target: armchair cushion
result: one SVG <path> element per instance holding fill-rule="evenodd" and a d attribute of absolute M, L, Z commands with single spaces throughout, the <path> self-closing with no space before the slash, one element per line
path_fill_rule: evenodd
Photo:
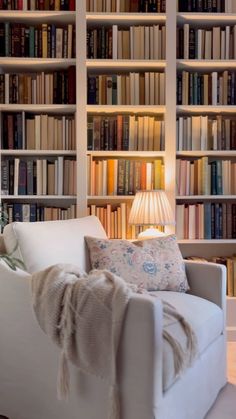
<path fill-rule="evenodd" d="M 35 222 L 15 222 L 6 226 L 3 233 L 6 250 L 9 254 L 16 248 L 14 255 L 19 258 L 24 262 L 27 272 L 32 273 L 44 269 L 51 265 L 62 262 L 77 265 L 86 271 L 90 270 L 90 266 L 85 245 L 84 238 L 85 234 L 91 234 L 101 238 L 106 238 L 106 234 L 98 218 L 93 216 L 89 216 L 80 219 L 76 219 L 61 221 Z"/>
<path fill-rule="evenodd" d="M 177 292 L 159 291 L 151 294 L 155 294 L 160 298 L 166 301 L 175 307 L 179 313 L 183 316 L 192 327 L 197 337 L 199 355 L 221 334 L 223 333 L 224 325 L 224 317 L 223 310 L 215 304 L 197 296 Z M 172 385 L 175 380 L 173 351 L 170 345 L 165 340 L 163 352 L 163 389 L 166 390 Z M 185 335 L 181 332 L 179 323 L 175 323 L 170 326 L 171 332 L 180 342 L 182 347 L 186 347 L 186 342 Z"/>
<path fill-rule="evenodd" d="M 91 264 L 94 269 L 106 269 L 121 277 L 126 281 L 142 287 L 150 291 L 157 290 L 167 290 L 183 292 L 187 291 L 189 288 L 185 271 L 185 265 L 176 240 L 174 235 L 167 236 L 132 242 L 124 240 L 110 240 L 91 237 L 85 237 L 86 242 L 89 250 Z"/>

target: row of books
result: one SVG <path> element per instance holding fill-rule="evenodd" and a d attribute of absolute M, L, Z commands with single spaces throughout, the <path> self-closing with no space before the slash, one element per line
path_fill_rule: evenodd
<path fill-rule="evenodd" d="M 186 204 L 178 204 L 176 207 L 176 220 L 177 236 L 179 240 L 184 239 L 236 239 L 236 204 L 228 203 L 214 203 L 206 202 L 208 203 Z"/>
<path fill-rule="evenodd" d="M 150 26 L 131 26 L 126 29 L 119 29 L 117 24 L 111 27 L 104 27 L 88 29 L 87 34 L 87 57 L 93 59 L 137 59 L 158 60 L 165 59 L 166 53 L 166 30 L 165 26 L 154 25 Z"/>
<path fill-rule="evenodd" d="M 58 157 L 57 159 L 51 160 L 42 159 L 32 160 L 34 159 L 26 160 L 16 158 L 14 159 L 5 159 L 1 161 L 1 187 L 2 195 L 12 195 L 16 196 L 25 195 L 76 195 L 76 161 Z"/>
<path fill-rule="evenodd" d="M 19 23 L 0 22 L 0 56 L 7 57 L 14 57 L 59 58 L 70 58 L 75 57 L 75 29 L 71 23 L 65 27 L 59 27 L 53 24 L 44 23 L 39 26 L 30 26 Z"/>
<path fill-rule="evenodd" d="M 92 205 L 88 206 L 87 215 L 93 215 L 98 217 L 104 228 L 109 239 L 128 239 L 132 240 L 136 239 L 138 234 L 142 231 L 142 227 L 131 226 L 128 222 L 131 208 L 131 203 L 121 203 L 113 208 L 109 203 L 105 206 L 100 206 Z"/>
<path fill-rule="evenodd" d="M 215 256 L 208 259 L 201 257 L 188 257 L 185 259 L 200 262 L 208 263 L 210 262 L 220 264 L 225 266 L 227 271 L 226 294 L 230 297 L 236 297 L 236 255 L 233 255 L 229 257 Z"/>
<path fill-rule="evenodd" d="M 62 10 L 69 11 L 74 11 L 75 9 L 75 0 L 0 0 L 0 10 L 54 10 L 58 11 Z"/>
<path fill-rule="evenodd" d="M 123 115 L 110 116 L 98 115 L 100 116 L 90 115 L 88 117 L 88 150 L 112 150 L 147 151 L 160 151 L 164 150 L 165 129 L 164 121 L 152 116 Z"/>
<path fill-rule="evenodd" d="M 76 100 L 76 90 L 75 86 L 76 82 L 75 66 L 72 66 L 65 70 L 50 72 L 26 73 L 15 74 L 11 73 L 0 74 L 0 103 L 11 104 L 75 104 Z"/>
<path fill-rule="evenodd" d="M 179 195 L 228 195 L 236 195 L 236 163 L 229 160 L 214 160 L 209 162 L 208 157 L 203 157 L 193 161 L 178 159 L 176 163 L 176 171 L 177 193 Z"/>
<path fill-rule="evenodd" d="M 188 24 L 184 24 L 183 28 L 177 28 L 177 58 L 184 59 L 188 59 L 227 60 L 236 58 L 236 25 L 222 27 L 218 26 L 207 29 L 197 29 L 192 27 Z"/>
<path fill-rule="evenodd" d="M 166 0 L 87 0 L 87 11 L 90 12 L 128 12 L 135 13 L 139 12 L 143 13 L 147 12 L 148 13 L 165 13 L 166 7 Z"/>
<path fill-rule="evenodd" d="M 218 115 L 214 117 L 205 116 L 179 117 L 177 120 L 177 150 L 181 151 L 184 150 L 236 150 L 236 119 L 222 117 L 222 115 Z"/>
<path fill-rule="evenodd" d="M 131 72 L 127 74 L 113 75 L 89 75 L 87 88 L 88 90 L 88 104 L 107 105 L 165 105 L 165 73 L 153 72 L 137 73 Z"/>
<path fill-rule="evenodd" d="M 236 105 L 236 72 L 226 70 L 222 72 L 213 72 L 206 74 L 195 72 L 191 72 L 183 71 L 177 75 L 177 104 L 182 105 L 211 105 L 215 106 L 220 105 Z"/>
<path fill-rule="evenodd" d="M 179 11 L 182 12 L 197 12 L 212 13 L 210 12 L 217 13 L 231 13 L 236 11 L 234 0 L 179 0 Z"/>
<path fill-rule="evenodd" d="M 2 149 L 27 150 L 75 150 L 76 148 L 75 121 L 74 116 L 56 116 L 44 114 L 36 115 L 25 115 L 25 111 L 21 113 L 3 113 L 2 119 L 3 123 L 2 136 Z"/>
<path fill-rule="evenodd" d="M 37 204 L 19 203 L 7 203 L 2 203 L 2 208 L 5 214 L 7 214 L 8 219 L 8 223 L 11 223 L 15 221 L 24 222 L 49 221 L 60 220 L 64 220 L 76 218 L 76 205 L 72 205 L 67 208 L 49 207 Z"/>
<path fill-rule="evenodd" d="M 94 160 L 88 156 L 88 172 L 90 175 L 88 179 L 88 195 L 96 196 L 119 195 L 134 195 L 139 190 L 164 189 L 164 165 L 162 159 L 157 159 L 152 161 L 117 159 L 102 159 Z"/>

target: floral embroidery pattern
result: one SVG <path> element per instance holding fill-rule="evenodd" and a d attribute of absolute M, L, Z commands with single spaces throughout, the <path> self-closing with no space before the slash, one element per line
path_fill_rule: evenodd
<path fill-rule="evenodd" d="M 125 240 L 115 240 L 101 239 L 90 237 L 85 237 L 86 242 L 89 249 L 90 257 L 92 268 L 99 269 L 106 269 L 121 277 L 129 283 L 133 283 L 150 291 L 161 290 L 169 290 L 173 291 L 186 292 L 189 288 L 185 271 L 185 265 L 174 234 L 169 236 L 161 237 L 133 242 L 132 243 Z"/>

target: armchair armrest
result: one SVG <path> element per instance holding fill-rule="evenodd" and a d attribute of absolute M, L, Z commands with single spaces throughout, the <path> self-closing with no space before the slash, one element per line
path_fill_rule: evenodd
<path fill-rule="evenodd" d="M 137 411 L 141 417 L 150 418 L 154 417 L 154 407 L 161 401 L 162 397 L 162 330 L 163 318 L 162 301 L 150 296 L 137 294 L 131 297 L 128 306 L 124 323 L 118 360 L 120 381 L 123 401 L 125 406 L 136 406 Z"/>
<path fill-rule="evenodd" d="M 222 265 L 213 263 L 204 263 L 192 261 L 185 261 L 186 272 L 188 279 L 190 289 L 189 293 L 203 298 L 208 300 L 214 303 L 220 307 L 225 313 L 226 299 L 226 267 Z"/>

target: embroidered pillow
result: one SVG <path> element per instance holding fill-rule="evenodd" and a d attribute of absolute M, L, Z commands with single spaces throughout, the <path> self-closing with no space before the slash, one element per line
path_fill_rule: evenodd
<path fill-rule="evenodd" d="M 89 250 L 90 260 L 93 269 L 106 269 L 121 277 L 129 283 L 133 283 L 150 291 L 163 290 L 186 292 L 189 288 L 185 271 L 185 265 L 175 237 L 174 235 L 167 236 L 132 242 L 124 240 L 112 240 L 89 237 L 85 237 L 86 242 Z"/>

